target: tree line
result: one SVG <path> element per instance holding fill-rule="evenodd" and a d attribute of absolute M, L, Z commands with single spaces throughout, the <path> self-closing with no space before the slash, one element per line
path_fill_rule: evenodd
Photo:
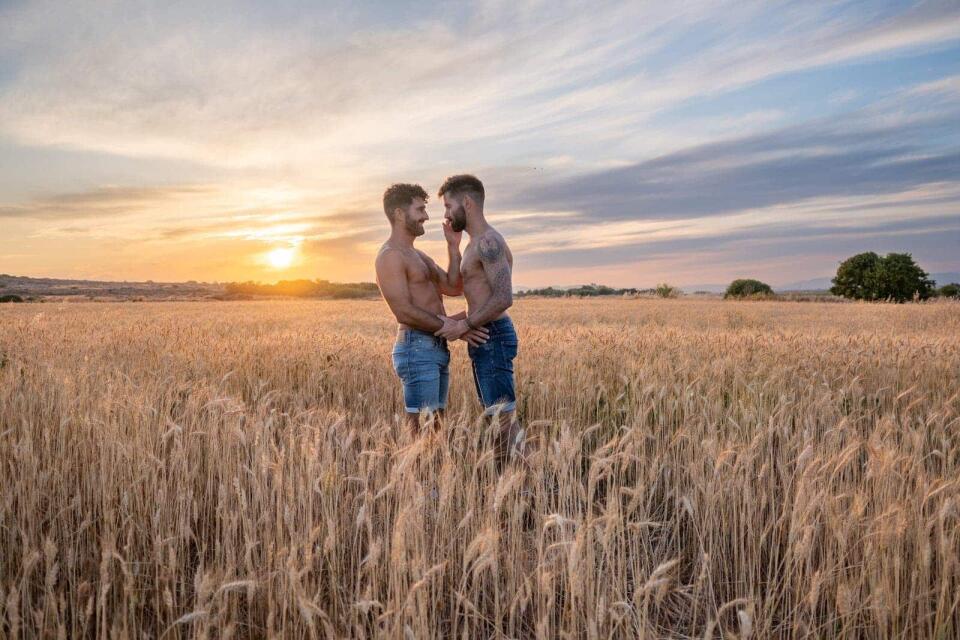
<path fill-rule="evenodd" d="M 375 283 L 336 283 L 325 280 L 297 279 L 299 280 L 283 280 L 273 284 L 267 284 L 251 281 L 226 283 L 225 288 L 226 294 L 233 297 L 254 296 L 280 296 L 330 298 L 364 298 L 379 295 L 379 289 Z"/>
<path fill-rule="evenodd" d="M 834 295 L 856 300 L 904 302 L 911 300 L 924 300 L 934 297 L 960 298 L 960 284 L 954 283 L 946 284 L 938 289 L 928 273 L 917 264 L 909 253 L 888 253 L 885 257 L 873 252 L 865 252 L 850 257 L 840 263 L 829 292 Z M 740 279 L 731 283 L 724 297 L 738 298 L 774 296 L 772 288 L 761 281 L 750 279 Z"/>

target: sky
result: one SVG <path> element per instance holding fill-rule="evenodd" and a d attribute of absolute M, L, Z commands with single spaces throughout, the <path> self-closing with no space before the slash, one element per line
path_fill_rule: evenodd
<path fill-rule="evenodd" d="M 908 252 L 929 272 L 960 271 L 960 4 L 954 0 L 926 2 L 647 2 L 492 0 L 457 3 L 420 1 L 340 2 L 59 2 L 0 0 L 0 272 L 28 276 L 119 280 L 204 281 L 311 279 L 371 281 L 376 250 L 389 234 L 381 196 L 391 182 L 419 182 L 429 193 L 427 232 L 417 246 L 443 259 L 442 208 L 434 194 L 447 175 L 473 172 L 486 185 L 486 217 L 506 238 L 515 256 L 514 285 L 537 286 L 596 282 L 618 286 L 686 285 L 752 277 L 776 284 L 832 275 L 839 260 L 861 251 Z"/>

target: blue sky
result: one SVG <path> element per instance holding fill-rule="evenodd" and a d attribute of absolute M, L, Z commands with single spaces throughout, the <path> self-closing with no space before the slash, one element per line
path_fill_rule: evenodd
<path fill-rule="evenodd" d="M 795 2 L 591 3 L 486 0 L 472 3 L 270 3 L 0 2 L 0 272 L 39 276 L 172 280 L 372 279 L 372 256 L 389 231 L 380 206 L 381 193 L 392 181 L 419 182 L 432 194 L 446 175 L 473 171 L 487 184 L 489 218 L 507 237 L 517 257 L 515 282 L 526 285 L 602 282 L 619 285 L 692 284 L 754 276 L 777 284 L 832 274 L 839 259 L 860 251 L 908 251 L 930 272 L 960 271 L 960 5 L 955 2 Z M 442 256 L 441 209 L 433 200 L 423 248 Z M 266 258 L 276 249 L 289 249 L 293 263 L 281 269 Z"/>

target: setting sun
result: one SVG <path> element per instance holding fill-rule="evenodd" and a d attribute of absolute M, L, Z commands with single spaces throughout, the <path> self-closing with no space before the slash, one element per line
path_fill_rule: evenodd
<path fill-rule="evenodd" d="M 276 269 L 285 269 L 291 266 L 294 260 L 296 252 L 296 248 L 292 247 L 277 248 L 270 251 L 265 255 L 266 261 L 270 266 Z"/>

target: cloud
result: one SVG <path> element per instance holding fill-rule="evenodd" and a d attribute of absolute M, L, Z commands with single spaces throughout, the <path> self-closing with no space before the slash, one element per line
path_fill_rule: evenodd
<path fill-rule="evenodd" d="M 812 116 L 777 96 L 756 105 L 745 99 L 712 109 L 720 95 L 807 71 L 935 51 L 960 42 L 960 5 L 945 1 L 918 4 L 717 2 L 695 1 L 678 6 L 600 0 L 596 3 L 483 0 L 466 5 L 370 5 L 342 2 L 307 5 L 208 3 L 38 2 L 0 7 L 0 162 L 14 165 L 23 146 L 79 150 L 70 162 L 100 165 L 102 158 L 137 158 L 138 174 L 131 179 L 113 165 L 68 188 L 37 175 L 35 184 L 49 192 L 18 203 L 0 195 L 0 217 L 26 235 L 108 239 L 182 247 L 296 244 L 306 256 L 338 261 L 361 275 L 386 228 L 378 201 L 384 185 L 400 179 L 432 184 L 448 172 L 475 171 L 485 180 L 496 225 L 507 233 L 522 263 L 628 264 L 633 254 L 691 248 L 724 261 L 725 251 L 750 234 L 783 250 L 811 234 L 894 234 L 896 221 L 915 217 L 933 247 L 937 228 L 949 237 L 949 219 L 956 214 L 960 140 L 956 74 L 908 87 L 860 85 L 849 68 L 850 88 L 838 94 L 832 85 Z M 837 114 L 847 102 L 868 107 Z M 443 251 L 432 238 L 424 246 Z"/>
<path fill-rule="evenodd" d="M 679 219 L 715 215 L 801 201 L 813 198 L 896 193 L 927 184 L 960 181 L 960 145 L 946 148 L 929 147 L 928 140 L 942 131 L 960 127 L 960 111 L 924 120 L 881 127 L 851 118 L 838 122 L 804 124 L 769 133 L 699 146 L 626 166 L 567 177 L 520 190 L 507 199 L 507 206 L 522 209 L 565 210 L 579 213 L 573 224 L 595 224 L 602 221 Z"/>
<path fill-rule="evenodd" d="M 928 260 L 948 265 L 960 242 L 960 218 L 952 215 L 916 221 L 882 223 L 875 226 L 868 224 L 858 228 L 837 228 L 829 225 L 807 227 L 758 229 L 746 234 L 737 231 L 655 239 L 600 248 L 585 249 L 573 247 L 563 252 L 562 259 L 551 253 L 521 253 L 522 267 L 526 272 L 561 268 L 570 273 L 588 273 L 596 268 L 624 266 L 621 283 L 652 284 L 653 278 L 666 276 L 631 272 L 628 266 L 661 261 L 691 263 L 697 267 L 701 278 L 709 278 L 712 271 L 725 271 L 732 265 L 746 261 L 756 264 L 764 260 L 772 261 L 768 266 L 756 266 L 759 275 L 766 275 L 778 260 L 788 266 L 778 276 L 771 274 L 767 277 L 791 278 L 801 266 L 816 273 L 829 272 L 839 259 L 858 252 L 870 250 L 919 252 L 920 247 Z M 582 283 L 587 276 L 575 280 Z"/>
<path fill-rule="evenodd" d="M 344 230 L 315 235 L 304 240 L 301 249 L 305 254 L 328 256 L 332 254 L 343 255 L 355 258 L 358 257 L 358 251 L 362 251 L 372 243 L 383 240 L 387 234 L 380 228 L 362 228 L 354 230 Z"/>
<path fill-rule="evenodd" d="M 182 186 L 106 186 L 82 192 L 54 194 L 21 204 L 0 205 L 0 218 L 29 218 L 73 220 L 77 219 L 118 217 L 170 204 L 175 201 L 205 195 L 212 192 L 212 187 L 201 185 L 184 185 Z"/>
<path fill-rule="evenodd" d="M 0 39 L 17 63 L 13 79 L 0 92 L 0 131 L 26 144 L 68 146 L 134 156 L 169 156 L 228 166 L 270 165 L 280 161 L 303 167 L 314 162 L 332 182 L 365 167 L 383 168 L 422 164 L 419 146 L 429 139 L 451 161 L 531 140 L 542 146 L 597 145 L 623 138 L 624 131 L 639 128 L 651 115 L 693 97 L 713 94 L 797 70 L 959 39 L 960 11 L 954 3 L 936 3 L 899 12 L 837 11 L 828 4 L 767 6 L 763 3 L 687 3 L 682 8 L 608 1 L 593 4 L 479 2 L 462 15 L 437 12 L 393 24 L 362 27 L 371 17 L 347 6 L 269 15 L 268 29 L 259 25 L 264 17 L 223 5 L 133 7 L 84 3 L 56 8 L 62 19 L 50 20 L 51 5 L 29 3 L 8 8 L 0 21 Z M 744 31 L 757 23 L 767 28 Z"/>
<path fill-rule="evenodd" d="M 329 246 L 338 243 L 348 244 L 383 234 L 386 224 L 379 213 L 366 209 L 335 206 L 311 192 L 275 187 L 270 189 L 224 184 L 202 184 L 141 187 L 102 187 L 86 191 L 47 195 L 22 204 L 0 206 L 0 218 L 34 225 L 28 237 L 35 240 L 53 240 L 65 238 L 98 242 L 153 244 L 174 249 L 177 245 L 198 247 L 227 243 L 234 247 L 294 245 L 309 253 L 330 252 Z"/>
<path fill-rule="evenodd" d="M 904 93 L 909 96 L 921 96 L 927 98 L 931 96 L 941 96 L 948 99 L 955 99 L 960 96 L 960 75 L 952 75 L 937 80 L 920 84 L 905 90 Z"/>

